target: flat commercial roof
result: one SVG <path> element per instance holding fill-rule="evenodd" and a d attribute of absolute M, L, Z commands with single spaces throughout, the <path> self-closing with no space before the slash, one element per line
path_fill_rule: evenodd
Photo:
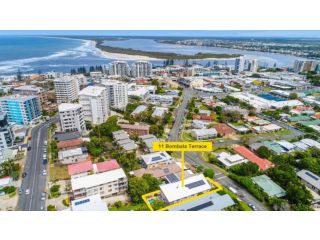
<path fill-rule="evenodd" d="M 106 91 L 106 88 L 105 87 L 95 86 L 89 86 L 83 89 L 79 92 L 79 95 L 92 96 L 96 97 L 101 95 L 103 91 Z"/>
<path fill-rule="evenodd" d="M 278 197 L 282 197 L 286 195 L 286 194 L 285 190 L 278 185 L 274 182 L 273 182 L 271 178 L 270 178 L 266 175 L 261 175 L 252 178 L 253 182 L 255 182 L 258 186 L 262 188 L 264 192 L 266 192 L 269 196 L 273 197 L 274 196 Z"/>
<path fill-rule="evenodd" d="M 78 109 L 83 107 L 82 106 L 81 104 L 66 103 L 62 103 L 58 105 L 58 108 L 59 112 L 69 111 L 73 111 Z"/>
<path fill-rule="evenodd" d="M 211 194 L 203 197 L 183 204 L 173 208 L 170 208 L 169 211 L 220 211 L 235 204 L 231 197 L 228 194 L 220 195 L 217 193 L 213 193 Z"/>
<path fill-rule="evenodd" d="M 99 194 L 95 195 L 94 195 L 71 201 L 71 210 L 74 211 L 108 211 L 108 208 L 105 202 L 101 200 L 101 198 Z"/>
<path fill-rule="evenodd" d="M 168 201 L 169 203 L 173 202 L 190 197 L 199 193 L 205 192 L 210 190 L 213 188 L 212 187 L 208 182 L 203 175 L 204 174 L 200 174 L 198 175 L 192 176 L 184 180 L 185 185 L 183 188 L 181 185 L 181 181 L 175 182 L 173 183 L 160 185 L 160 189 L 162 193 Z"/>
<path fill-rule="evenodd" d="M 71 179 L 71 183 L 72 189 L 74 192 L 76 190 L 85 188 L 86 189 L 96 186 L 104 184 L 111 182 L 116 181 L 120 178 L 126 178 L 126 176 L 122 168 L 118 168 L 120 169 L 117 169 L 101 173 L 84 176 L 79 178 Z"/>
<path fill-rule="evenodd" d="M 263 159 L 259 157 L 248 149 L 246 147 L 242 146 L 237 146 L 232 149 L 241 155 L 245 158 L 254 163 L 258 165 L 261 170 L 266 170 L 269 168 L 274 166 L 274 164 L 268 160 L 267 159 Z"/>

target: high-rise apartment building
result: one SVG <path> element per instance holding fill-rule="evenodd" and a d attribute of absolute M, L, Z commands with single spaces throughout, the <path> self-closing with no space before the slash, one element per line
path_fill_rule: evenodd
<path fill-rule="evenodd" d="M 144 61 L 137 61 L 131 65 L 131 75 L 134 77 L 143 77 L 150 76 L 152 73 L 152 64 L 150 62 Z"/>
<path fill-rule="evenodd" d="M 244 71 L 244 59 L 241 55 L 240 57 L 236 58 L 235 63 L 235 71 L 236 73 L 240 73 L 240 72 Z"/>
<path fill-rule="evenodd" d="M 84 117 L 83 108 L 81 104 L 63 103 L 58 106 L 58 107 L 61 126 L 61 130 L 64 132 L 71 132 L 75 131 L 82 132 L 86 130 Z"/>
<path fill-rule="evenodd" d="M 0 98 L 0 112 L 2 112 L 7 113 L 8 121 L 11 123 L 15 123 L 19 125 L 25 125 L 30 123 L 34 120 L 40 118 L 42 114 L 42 111 L 40 101 L 38 96 L 33 96 L 11 95 L 9 96 L 5 96 Z"/>
<path fill-rule="evenodd" d="M 253 72 L 257 72 L 258 68 L 258 63 L 257 59 L 253 59 L 249 61 L 248 67 L 248 71 Z"/>
<path fill-rule="evenodd" d="M 72 76 L 63 76 L 65 77 L 58 78 L 54 80 L 55 91 L 56 93 L 56 99 L 58 104 L 63 103 L 71 103 L 78 99 L 79 91 L 79 84 L 78 79 Z"/>
<path fill-rule="evenodd" d="M 301 72 L 315 71 L 319 62 L 311 60 L 295 60 L 293 67 L 294 72 L 298 73 Z"/>
<path fill-rule="evenodd" d="M 130 75 L 130 68 L 127 62 L 123 61 L 115 61 L 109 64 L 109 74 L 111 75 L 128 76 Z"/>
<path fill-rule="evenodd" d="M 106 81 L 102 81 L 102 83 L 105 87 L 107 90 L 108 100 L 110 108 L 111 107 L 122 109 L 126 107 L 128 103 L 128 84 L 123 82 L 111 80 L 104 80 Z"/>
<path fill-rule="evenodd" d="M 13 139 L 14 139 L 12 131 L 7 118 L 7 114 L 3 112 L 1 112 L 0 115 L 0 150 L 3 149 L 11 147 L 13 144 Z"/>
<path fill-rule="evenodd" d="M 108 102 L 108 98 L 107 91 L 105 87 L 95 86 L 89 86 L 80 91 L 79 96 L 79 103 L 83 106 L 84 116 L 85 120 L 89 121 L 93 124 L 100 124 L 106 121 L 110 114 L 110 110 Z"/>

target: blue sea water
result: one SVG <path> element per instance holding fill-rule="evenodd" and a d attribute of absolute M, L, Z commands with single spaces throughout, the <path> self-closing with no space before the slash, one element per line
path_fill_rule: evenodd
<path fill-rule="evenodd" d="M 196 46 L 192 46 L 160 43 L 152 39 L 131 39 L 127 40 L 104 41 L 104 44 L 111 47 L 130 48 L 138 50 L 142 50 L 154 52 L 171 52 L 181 54 L 192 55 L 200 52 L 205 53 L 210 53 L 239 54 L 244 55 L 246 59 L 258 59 L 259 65 L 267 65 L 271 68 L 275 63 L 278 67 L 287 66 L 292 67 L 294 62 L 299 57 L 288 55 L 272 53 L 265 52 L 251 51 L 241 50 L 235 49 L 214 47 Z M 218 60 L 219 64 L 224 64 L 225 60 L 219 61 Z M 233 61 L 229 60 L 229 63 L 233 64 Z"/>
<path fill-rule="evenodd" d="M 71 69 L 83 66 L 91 66 L 107 64 L 116 59 L 111 59 L 102 54 L 100 50 L 96 48 L 91 41 L 58 37 L 32 36 L 0 36 L 0 75 L 15 75 L 18 70 L 24 73 L 48 72 L 52 71 L 61 72 L 70 72 Z M 272 64 L 277 63 L 277 66 L 291 66 L 297 57 L 284 55 L 258 52 L 252 52 L 239 50 L 208 47 L 188 46 L 184 46 L 159 43 L 151 39 L 131 39 L 122 41 L 107 41 L 106 45 L 118 47 L 138 49 L 139 50 L 167 52 L 172 52 L 184 54 L 194 54 L 200 52 L 227 53 L 239 53 L 244 55 L 248 58 L 257 58 L 260 64 L 263 63 Z M 219 64 L 233 64 L 233 60 L 223 61 L 218 61 Z M 161 65 L 163 60 L 152 61 L 154 65 Z M 207 63 L 208 60 L 199 61 L 196 63 Z"/>
<path fill-rule="evenodd" d="M 92 43 L 93 42 L 76 39 L 52 37 L 24 36 L 0 36 L 0 75 L 13 75 L 19 70 L 24 73 L 45 72 L 53 71 L 60 72 L 69 72 L 72 68 L 76 68 L 82 66 L 100 65 L 107 64 L 111 60 L 105 58 L 98 49 L 96 49 Z"/>

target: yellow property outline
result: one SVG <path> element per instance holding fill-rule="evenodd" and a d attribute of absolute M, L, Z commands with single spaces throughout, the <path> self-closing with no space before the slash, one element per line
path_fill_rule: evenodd
<path fill-rule="evenodd" d="M 216 188 L 208 192 L 206 192 L 202 194 L 188 198 L 179 202 L 173 204 L 160 209 L 157 211 L 165 211 L 174 207 L 176 207 L 188 202 L 198 199 L 211 194 L 219 191 L 223 189 L 220 184 L 207 177 L 206 178 L 210 183 L 216 187 Z M 154 196 L 155 194 L 159 194 L 161 190 L 157 190 L 157 191 L 152 192 L 142 195 L 142 198 L 150 210 L 151 211 L 155 211 L 150 203 L 147 198 L 150 197 Z"/>

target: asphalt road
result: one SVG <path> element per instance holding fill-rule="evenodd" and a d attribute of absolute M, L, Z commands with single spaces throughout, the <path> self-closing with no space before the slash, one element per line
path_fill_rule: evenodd
<path fill-rule="evenodd" d="M 203 166 L 205 168 L 212 168 L 215 172 L 215 180 L 225 187 L 229 188 L 230 186 L 238 190 L 237 194 L 240 199 L 248 203 L 250 203 L 256 206 L 257 210 L 264 211 L 268 210 L 264 205 L 243 188 L 227 176 L 222 172 L 213 167 L 212 164 L 205 162 L 200 155 L 196 152 L 185 152 L 185 160 L 189 163 L 193 165 L 199 166 Z M 184 125 L 183 124 L 185 112 L 188 102 L 196 93 L 196 92 L 191 89 L 185 88 L 182 95 L 183 99 L 180 105 L 175 112 L 175 121 L 168 137 L 168 141 L 180 141 L 179 134 L 180 126 Z"/>
<path fill-rule="evenodd" d="M 19 195 L 18 210 L 23 211 L 36 211 L 45 210 L 46 206 L 45 201 L 41 200 L 41 194 L 45 191 L 47 176 L 43 176 L 42 173 L 44 169 L 47 169 L 47 165 L 43 165 L 44 141 L 47 140 L 47 130 L 51 123 L 57 121 L 57 117 L 49 121 L 36 126 L 32 130 L 31 134 L 32 138 L 30 142 L 31 150 L 27 154 L 25 165 L 23 171 L 27 173 L 27 175 L 22 181 L 21 187 L 23 190 L 21 195 Z M 26 189 L 30 189 L 30 194 L 25 194 Z"/>

